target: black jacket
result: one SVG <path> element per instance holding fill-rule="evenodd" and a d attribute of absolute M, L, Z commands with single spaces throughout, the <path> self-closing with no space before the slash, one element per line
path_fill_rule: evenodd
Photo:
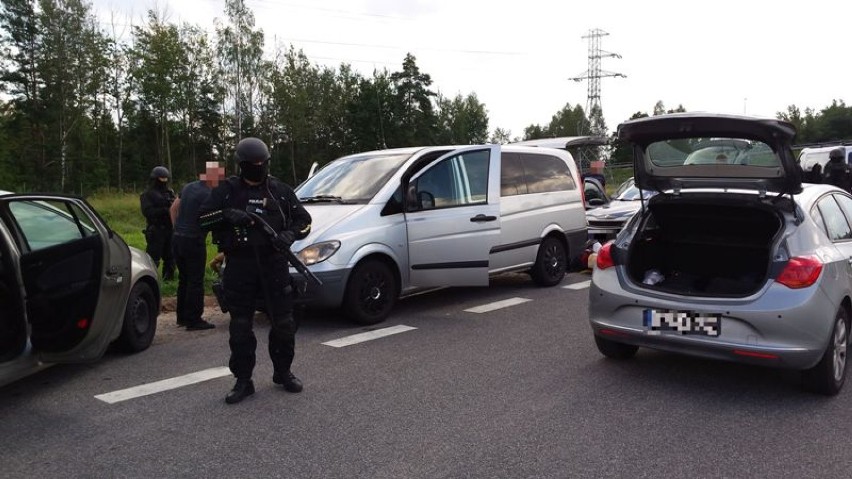
<path fill-rule="evenodd" d="M 233 175 L 228 180 L 221 183 L 214 189 L 199 210 L 199 219 L 202 229 L 212 231 L 213 241 L 221 250 L 227 253 L 242 249 L 246 246 L 271 247 L 271 239 L 258 227 L 236 227 L 227 222 L 222 213 L 224 209 L 232 208 L 244 211 L 248 210 L 264 218 L 276 232 L 287 230 L 293 232 L 297 240 L 306 237 L 310 231 L 312 219 L 291 188 L 276 178 L 270 177 L 259 185 L 250 185 Z"/>
<path fill-rule="evenodd" d="M 175 192 L 169 188 L 157 185 L 149 188 L 140 195 L 140 203 L 143 216 L 146 218 L 147 225 L 162 228 L 171 228 L 172 226 L 169 209 L 175 198 Z"/>

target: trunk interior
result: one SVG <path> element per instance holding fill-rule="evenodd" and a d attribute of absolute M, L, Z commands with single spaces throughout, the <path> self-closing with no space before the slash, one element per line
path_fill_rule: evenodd
<path fill-rule="evenodd" d="M 773 239 L 783 226 L 783 216 L 769 206 L 747 201 L 715 203 L 688 202 L 681 198 L 676 201 L 660 201 L 650 205 L 651 216 L 633 241 L 627 264 L 628 273 L 633 281 L 647 287 L 680 294 L 712 296 L 746 296 L 755 292 L 765 283 L 770 267 Z"/>

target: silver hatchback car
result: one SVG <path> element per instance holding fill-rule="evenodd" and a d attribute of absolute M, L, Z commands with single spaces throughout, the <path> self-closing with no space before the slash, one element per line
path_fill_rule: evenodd
<path fill-rule="evenodd" d="M 852 301 L 852 194 L 828 185 L 803 185 L 790 145 L 796 129 L 785 121 L 735 116 L 685 113 L 632 120 L 619 125 L 617 136 L 633 145 L 636 185 L 657 192 L 616 237 L 599 251 L 590 289 L 589 316 L 598 350 L 607 357 L 622 359 L 631 358 L 640 346 L 702 357 L 801 370 L 806 389 L 829 395 L 838 394 L 845 381 Z M 716 162 L 689 162 L 690 154 L 722 141 L 733 146 Z"/>
<path fill-rule="evenodd" d="M 0 386 L 55 363 L 92 361 L 100 358 L 111 343 L 128 352 L 142 351 L 150 345 L 155 334 L 160 303 L 157 272 L 151 258 L 144 252 L 128 246 L 119 235 L 112 231 L 91 206 L 83 199 L 63 195 L 15 194 L 0 191 Z"/>

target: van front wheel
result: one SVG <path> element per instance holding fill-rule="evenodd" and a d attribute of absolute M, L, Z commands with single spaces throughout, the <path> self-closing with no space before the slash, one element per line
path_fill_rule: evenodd
<path fill-rule="evenodd" d="M 545 237 L 538 250 L 536 261 L 532 267 L 530 273 L 534 282 L 540 286 L 553 286 L 560 283 L 566 272 L 567 268 L 567 254 L 566 249 L 562 242 L 552 237 Z"/>
<path fill-rule="evenodd" d="M 365 261 L 357 265 L 349 279 L 343 301 L 344 312 L 356 323 L 366 325 L 374 324 L 384 321 L 390 314 L 397 301 L 399 294 L 399 288 L 395 276 L 388 265 L 381 261 L 372 259 Z"/>

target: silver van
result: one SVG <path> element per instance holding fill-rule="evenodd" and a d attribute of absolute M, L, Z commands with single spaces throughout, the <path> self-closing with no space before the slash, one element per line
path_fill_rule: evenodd
<path fill-rule="evenodd" d="M 537 284 L 548 287 L 558 284 L 587 239 L 587 224 L 578 172 L 571 154 L 562 150 L 525 146 L 480 145 L 476 146 L 437 146 L 382 150 L 350 155 L 330 162 L 295 190 L 313 218 L 312 234 L 292 246 L 300 258 L 323 283 L 322 287 L 306 291 L 307 305 L 341 309 L 360 325 L 382 322 L 390 313 L 399 297 L 427 288 L 450 286 L 487 286 L 491 274 L 526 270 Z"/>

